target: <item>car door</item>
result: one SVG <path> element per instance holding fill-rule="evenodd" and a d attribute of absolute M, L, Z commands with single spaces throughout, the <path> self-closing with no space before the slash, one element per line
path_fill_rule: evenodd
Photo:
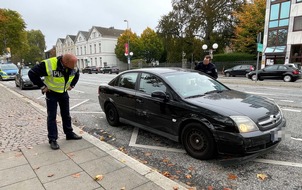
<path fill-rule="evenodd" d="M 115 89 L 112 93 L 111 95 L 118 110 L 120 117 L 128 120 L 132 120 L 134 118 L 135 112 L 135 100 L 136 102 L 135 95 L 135 90 L 138 73 L 136 72 L 129 72 L 131 73 L 126 73 L 122 75 L 118 78 L 117 82 L 115 85 Z"/>
<path fill-rule="evenodd" d="M 160 78 L 152 74 L 146 73 L 142 73 L 139 78 L 138 86 L 138 90 L 136 94 L 136 120 L 141 126 L 146 127 L 150 130 L 154 132 L 162 132 L 171 134 L 174 131 L 170 128 L 173 124 L 172 119 L 173 115 L 173 106 L 169 103 L 172 103 L 163 99 L 164 98 L 151 97 L 151 93 L 155 91 L 161 91 L 169 95 L 170 95 L 168 87 L 164 83 Z"/>
<path fill-rule="evenodd" d="M 240 71 L 241 65 L 240 65 L 233 67 L 233 68 L 231 72 L 231 75 L 234 76 L 239 75 Z"/>
<path fill-rule="evenodd" d="M 264 68 L 260 75 L 261 78 L 271 79 L 276 78 L 277 75 L 278 77 L 278 65 L 271 65 L 273 66 L 268 66 Z"/>

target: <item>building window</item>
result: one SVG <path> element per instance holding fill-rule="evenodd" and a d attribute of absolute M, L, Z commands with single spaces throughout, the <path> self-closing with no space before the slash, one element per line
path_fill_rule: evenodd
<path fill-rule="evenodd" d="M 300 17 L 294 17 L 294 24 L 293 31 L 301 31 L 302 29 L 302 16 L 298 16 Z"/>
<path fill-rule="evenodd" d="M 271 5 L 270 14 L 269 28 L 281 27 L 288 26 L 289 22 L 290 5 L 290 1 L 287 1 L 285 2 L 273 4 Z"/>
<path fill-rule="evenodd" d="M 99 43 L 99 53 L 101 53 L 101 43 Z"/>
<path fill-rule="evenodd" d="M 100 62 L 100 66 L 102 66 L 102 57 L 99 57 Z"/>
<path fill-rule="evenodd" d="M 92 54 L 92 45 L 90 45 L 90 54 Z"/>
<path fill-rule="evenodd" d="M 268 36 L 268 40 L 267 45 L 268 47 L 273 46 L 285 46 L 287 42 L 287 38 L 288 30 L 286 29 L 280 29 L 278 30 L 273 30 L 269 31 Z"/>
<path fill-rule="evenodd" d="M 94 53 L 96 53 L 96 44 L 94 44 Z"/>
<path fill-rule="evenodd" d="M 84 53 L 86 56 L 86 46 L 84 46 Z"/>
<path fill-rule="evenodd" d="M 95 66 L 99 65 L 97 63 L 97 58 L 95 58 Z"/>

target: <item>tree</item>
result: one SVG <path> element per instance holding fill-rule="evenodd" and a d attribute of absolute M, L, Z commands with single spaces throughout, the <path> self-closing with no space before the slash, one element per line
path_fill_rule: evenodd
<path fill-rule="evenodd" d="M 146 62 L 146 63 L 150 63 L 152 62 L 160 59 L 162 54 L 164 50 L 163 45 L 161 40 L 158 36 L 156 32 L 148 27 L 142 33 L 140 38 L 142 46 L 143 46 L 142 49 L 141 55 Z"/>
<path fill-rule="evenodd" d="M 125 55 L 125 43 L 126 45 L 129 41 L 130 52 L 133 52 L 133 55 L 131 59 L 135 59 L 139 57 L 140 55 L 141 49 L 141 45 L 138 36 L 130 30 L 126 30 L 118 39 L 117 44 L 115 49 L 115 53 L 118 59 L 126 63 L 127 63 L 127 58 Z"/>
<path fill-rule="evenodd" d="M 16 55 L 17 57 L 22 51 L 26 51 L 28 47 L 27 43 L 26 34 L 26 30 L 25 32 L 26 25 L 24 21 L 19 13 L 15 11 L 7 9 L 0 9 L 0 50 L 1 50 L 0 54 L 5 54 L 8 47 L 12 51 L 10 52 L 12 56 Z"/>
<path fill-rule="evenodd" d="M 233 41 L 232 39 L 233 45 L 234 47 L 237 52 L 242 52 L 247 53 L 256 54 L 257 50 L 256 46 L 257 38 L 257 34 L 264 31 L 265 18 L 266 2 L 265 0 L 255 0 L 253 1 L 255 2 L 246 4 L 242 7 L 242 11 L 235 12 L 234 15 L 237 18 L 238 22 L 237 26 L 235 28 L 235 35 Z"/>
<path fill-rule="evenodd" d="M 28 62 L 34 63 L 38 61 L 39 62 L 43 59 L 44 55 L 44 51 L 46 47 L 45 42 L 45 38 L 41 31 L 39 30 L 29 30 L 31 31 L 27 31 L 27 36 L 29 48 L 29 52 L 24 55 L 24 59 Z"/>

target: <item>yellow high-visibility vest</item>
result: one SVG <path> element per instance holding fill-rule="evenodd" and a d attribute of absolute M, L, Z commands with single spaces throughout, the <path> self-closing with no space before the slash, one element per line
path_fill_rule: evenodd
<path fill-rule="evenodd" d="M 48 89 L 55 92 L 60 93 L 66 92 L 68 88 L 69 88 L 72 81 L 75 76 L 77 69 L 73 69 L 71 72 L 71 73 L 67 82 L 65 80 L 64 76 L 62 72 L 57 70 L 57 65 L 58 59 L 55 57 L 42 61 L 45 62 L 46 70 L 48 76 L 45 76 L 44 78 L 44 82 Z"/>

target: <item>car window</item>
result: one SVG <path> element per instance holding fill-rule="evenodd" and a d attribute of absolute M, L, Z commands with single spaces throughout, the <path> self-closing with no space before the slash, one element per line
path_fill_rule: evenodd
<path fill-rule="evenodd" d="M 202 95 L 206 94 L 207 92 L 216 91 L 220 91 L 227 90 L 227 88 L 211 78 L 207 76 L 197 72 L 192 72 L 188 73 L 182 73 L 172 74 L 165 77 L 170 85 L 177 93 L 185 98 L 188 97 Z"/>
<path fill-rule="evenodd" d="M 236 66 L 232 69 L 236 70 L 240 69 L 241 65 L 237 65 L 239 66 Z"/>
<path fill-rule="evenodd" d="M 279 65 L 274 65 L 266 67 L 265 66 L 265 70 L 269 71 L 270 70 L 277 70 L 278 66 Z"/>
<path fill-rule="evenodd" d="M 166 87 L 162 81 L 162 80 L 155 76 L 151 74 L 146 73 L 142 73 L 140 80 L 139 91 L 143 92 L 147 94 L 151 95 L 151 93 L 157 90 L 162 90 L 160 91 L 166 92 Z"/>
<path fill-rule="evenodd" d="M 119 79 L 118 86 L 130 89 L 135 89 L 135 86 L 138 73 L 126 73 L 122 75 L 121 75 Z"/>
<path fill-rule="evenodd" d="M 278 70 L 287 70 L 287 67 L 282 65 L 280 66 L 279 66 Z"/>

